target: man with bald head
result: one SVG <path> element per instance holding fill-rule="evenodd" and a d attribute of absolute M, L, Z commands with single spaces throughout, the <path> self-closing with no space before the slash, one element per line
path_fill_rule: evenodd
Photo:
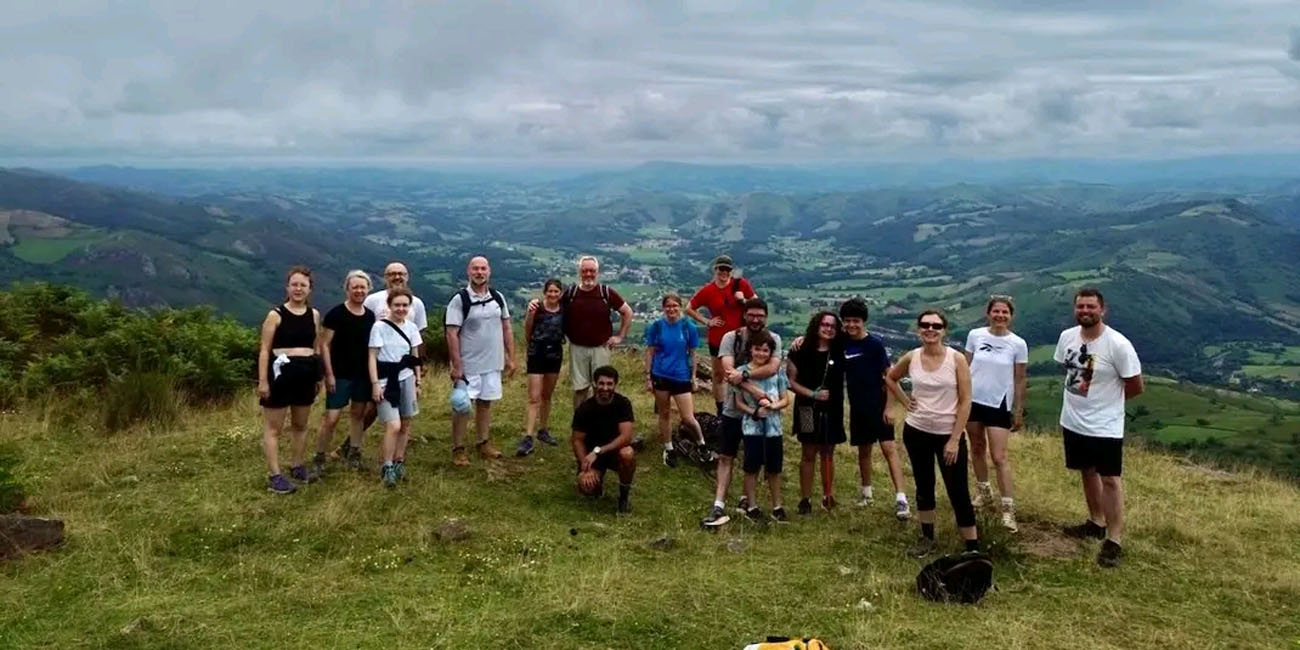
<path fill-rule="evenodd" d="M 406 265 L 400 261 L 392 261 L 385 267 L 384 272 L 385 289 L 370 294 L 364 301 L 364 306 L 374 312 L 376 319 L 381 320 L 388 317 L 388 309 L 387 300 L 388 290 L 400 287 L 410 289 L 409 284 L 410 276 Z M 422 333 L 428 326 L 426 307 L 420 298 L 413 297 L 408 318 Z"/>
<path fill-rule="evenodd" d="M 515 371 L 513 336 L 508 308 L 503 295 L 489 286 L 491 271 L 487 257 L 477 256 L 470 260 L 467 269 L 469 284 L 452 298 L 447 306 L 445 324 L 452 381 L 465 381 L 470 399 L 474 402 L 474 415 L 477 435 L 475 444 L 481 457 L 485 459 L 499 458 L 502 454 L 490 443 L 491 403 L 502 398 L 502 371 L 508 379 Z M 457 466 L 468 466 L 469 460 L 464 441 L 469 413 L 453 413 L 453 463 Z"/>

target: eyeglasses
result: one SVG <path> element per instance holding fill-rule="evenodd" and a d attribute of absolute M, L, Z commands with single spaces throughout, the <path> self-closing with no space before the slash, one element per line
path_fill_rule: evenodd
<path fill-rule="evenodd" d="M 932 330 L 941 331 L 946 327 L 943 323 L 939 323 L 927 321 L 923 321 L 918 324 L 918 328 L 922 330 Z"/>

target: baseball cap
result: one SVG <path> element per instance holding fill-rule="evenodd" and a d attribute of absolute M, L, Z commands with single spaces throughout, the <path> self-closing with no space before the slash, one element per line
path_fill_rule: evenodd
<path fill-rule="evenodd" d="M 735 268 L 731 256 L 723 254 L 718 256 L 713 260 L 712 267 L 715 268 L 722 267 L 730 269 Z"/>

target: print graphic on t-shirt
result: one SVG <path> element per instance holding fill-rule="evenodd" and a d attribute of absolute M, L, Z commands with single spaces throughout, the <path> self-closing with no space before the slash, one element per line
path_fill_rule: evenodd
<path fill-rule="evenodd" d="M 978 347 L 978 351 L 985 352 L 1000 352 L 1005 348 L 1000 344 L 995 344 L 987 340 L 982 342 Z"/>
<path fill-rule="evenodd" d="M 1078 350 L 1067 349 L 1066 360 L 1067 373 L 1066 378 L 1066 390 L 1082 397 L 1087 397 L 1093 376 L 1094 358 L 1088 351 L 1087 344 L 1082 344 Z"/>

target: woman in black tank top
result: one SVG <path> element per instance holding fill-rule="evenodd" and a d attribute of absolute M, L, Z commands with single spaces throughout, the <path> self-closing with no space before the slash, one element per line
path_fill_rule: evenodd
<path fill-rule="evenodd" d="M 270 311 L 262 324 L 258 366 L 258 397 L 264 413 L 263 449 L 268 470 L 268 490 L 278 494 L 293 493 L 297 487 L 280 471 L 278 437 L 284 428 L 286 411 L 290 417 L 289 432 L 291 436 L 291 477 L 302 484 L 315 479 L 305 469 L 306 432 L 311 406 L 319 389 L 320 373 L 316 354 L 320 315 L 308 302 L 312 285 L 311 271 L 305 267 L 294 266 L 287 275 L 286 302 Z"/>
<path fill-rule="evenodd" d="M 516 455 L 525 456 L 533 452 L 534 446 L 534 433 L 538 441 L 555 446 L 558 442 L 549 432 L 549 420 L 552 398 L 563 360 L 564 330 L 564 311 L 561 306 L 562 284 L 558 279 L 552 278 L 545 281 L 542 300 L 535 311 L 529 311 L 525 319 L 525 334 L 527 346 L 527 381 L 529 393 L 529 403 L 527 408 L 525 434 L 516 447 Z"/>

